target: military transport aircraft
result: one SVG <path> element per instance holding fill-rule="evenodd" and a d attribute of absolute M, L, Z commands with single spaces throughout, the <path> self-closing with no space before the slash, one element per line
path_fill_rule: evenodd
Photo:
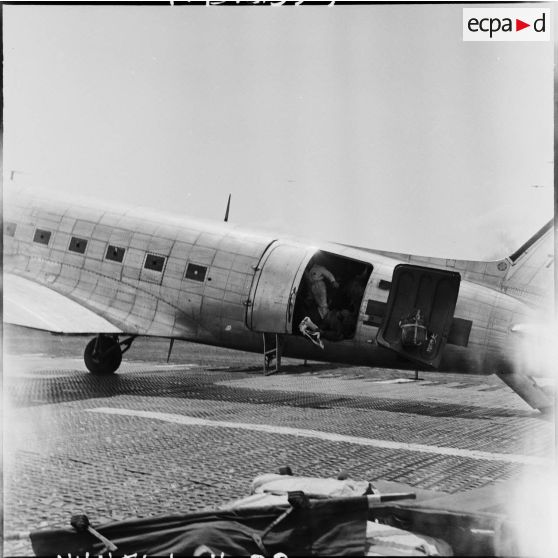
<path fill-rule="evenodd" d="M 554 403 L 530 376 L 550 371 L 554 364 L 543 348 L 553 310 L 553 225 L 551 221 L 514 253 L 498 261 L 483 262 L 419 257 L 325 242 L 314 242 L 244 230 L 230 223 L 208 223 L 189 218 L 157 214 L 145 209 L 98 208 L 91 202 L 38 198 L 23 190 L 6 193 L 4 213 L 4 321 L 54 332 L 95 334 L 84 351 L 85 364 L 92 374 L 114 374 L 137 335 L 175 339 L 263 353 L 265 371 L 279 371 L 281 356 L 388 368 L 497 375 L 533 407 L 547 411 Z"/>

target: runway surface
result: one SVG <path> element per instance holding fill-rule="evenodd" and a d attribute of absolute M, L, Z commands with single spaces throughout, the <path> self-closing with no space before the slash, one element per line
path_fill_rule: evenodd
<path fill-rule="evenodd" d="M 264 377 L 261 370 L 261 356 L 177 342 L 170 363 L 165 363 L 168 345 L 164 340 L 136 340 L 116 376 L 98 378 L 86 372 L 81 356 L 88 338 L 57 336 L 10 327 L 5 329 L 4 386 L 5 400 L 4 429 L 4 551 L 6 555 L 30 555 L 31 549 L 25 534 L 33 529 L 68 526 L 71 514 L 85 512 L 93 525 L 126 518 L 212 508 L 248 494 L 250 482 L 256 476 L 287 464 L 299 475 L 329 477 L 346 470 L 355 479 L 398 481 L 423 489 L 455 493 L 504 481 L 546 475 L 554 457 L 554 421 L 543 418 L 494 376 L 477 377 L 454 374 L 420 373 L 420 380 L 414 382 L 414 373 L 314 363 L 305 366 L 299 361 L 286 359 L 282 374 Z"/>

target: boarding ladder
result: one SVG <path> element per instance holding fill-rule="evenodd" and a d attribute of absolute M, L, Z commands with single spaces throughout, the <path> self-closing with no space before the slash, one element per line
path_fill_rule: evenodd
<path fill-rule="evenodd" d="M 276 333 L 262 332 L 263 340 L 263 354 L 264 358 L 263 369 L 264 375 L 270 375 L 280 371 L 283 342 L 283 335 Z M 274 359 L 276 364 L 272 368 L 271 364 Z"/>

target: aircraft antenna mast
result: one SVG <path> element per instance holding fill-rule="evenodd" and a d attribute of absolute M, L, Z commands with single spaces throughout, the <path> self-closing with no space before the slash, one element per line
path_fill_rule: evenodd
<path fill-rule="evenodd" d="M 231 194 L 229 194 L 228 199 L 225 216 L 224 219 L 225 222 L 229 222 L 228 221 L 230 206 L 231 198 Z"/>

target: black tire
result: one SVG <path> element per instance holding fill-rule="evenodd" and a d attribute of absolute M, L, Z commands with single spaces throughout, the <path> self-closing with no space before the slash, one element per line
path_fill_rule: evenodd
<path fill-rule="evenodd" d="M 92 339 L 87 345 L 84 352 L 84 361 L 87 368 L 91 373 L 98 375 L 104 375 L 113 374 L 120 366 L 122 359 L 122 354 L 120 346 L 117 340 L 111 337 L 102 335 L 97 338 Z"/>

